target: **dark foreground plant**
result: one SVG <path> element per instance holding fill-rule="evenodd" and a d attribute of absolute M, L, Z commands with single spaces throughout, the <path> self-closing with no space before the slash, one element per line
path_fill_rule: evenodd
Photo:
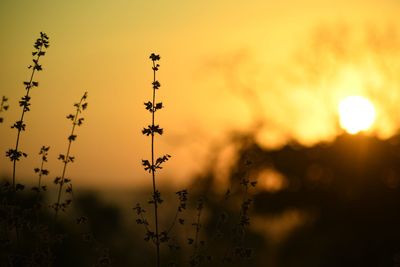
<path fill-rule="evenodd" d="M 192 252 L 188 260 L 188 266 L 194 267 L 203 266 L 236 266 L 236 264 L 249 260 L 253 254 L 253 249 L 246 245 L 246 233 L 250 224 L 250 216 L 249 212 L 253 201 L 253 195 L 250 189 L 255 187 L 257 182 L 249 177 L 250 162 L 246 160 L 244 166 L 238 169 L 238 173 L 234 174 L 235 179 L 231 181 L 230 187 L 223 196 L 215 195 L 216 200 L 210 196 L 211 192 L 204 192 L 205 187 L 198 192 L 200 195 L 195 208 L 196 212 L 196 217 L 190 225 L 196 229 L 192 235 L 187 239 L 187 243 Z M 202 216 L 204 210 L 209 214 L 208 224 Z M 241 205 L 237 206 L 238 202 Z"/>
<path fill-rule="evenodd" d="M 233 227 L 231 233 L 231 244 L 227 249 L 222 260 L 223 264 L 226 263 L 230 263 L 235 260 L 245 260 L 251 258 L 253 253 L 253 249 L 245 246 L 245 238 L 247 229 L 250 225 L 250 221 L 249 210 L 253 201 L 252 197 L 249 193 L 250 188 L 257 186 L 257 181 L 251 180 L 249 177 L 249 170 L 251 163 L 250 161 L 246 160 L 244 168 L 246 170 L 240 179 L 240 185 L 242 193 L 242 198 L 237 221 Z"/>
<path fill-rule="evenodd" d="M 156 74 L 160 66 L 157 62 L 160 60 L 160 56 L 153 53 L 149 56 L 152 62 L 153 77 L 152 86 L 152 100 L 144 103 L 145 107 L 151 114 L 151 124 L 142 130 L 142 135 L 151 136 L 151 160 L 142 160 L 142 163 L 144 170 L 149 172 L 152 177 L 152 187 L 153 191 L 151 200 L 147 202 L 153 205 L 154 209 L 154 216 L 155 232 L 150 230 L 149 225 L 143 214 L 145 212 L 138 203 L 135 209 L 139 217 L 137 221 L 138 224 L 143 224 L 146 228 L 146 236 L 145 240 L 152 240 L 156 247 L 156 266 L 158 267 L 161 265 L 160 254 L 160 242 L 167 242 L 169 238 L 166 230 L 160 233 L 159 228 L 159 215 L 158 210 L 159 206 L 163 201 L 160 193 L 157 188 L 156 179 L 156 171 L 163 168 L 162 166 L 171 156 L 167 154 L 156 159 L 155 158 L 155 147 L 154 140 L 156 134 L 163 135 L 163 129 L 159 125 L 155 123 L 155 113 L 159 110 L 163 108 L 162 102 L 156 102 L 156 92 L 161 86 L 159 82 L 156 78 Z"/>
<path fill-rule="evenodd" d="M 41 164 L 40 168 L 34 168 L 34 172 L 38 174 L 38 184 L 37 186 L 32 188 L 32 190 L 37 191 L 35 192 L 39 193 L 42 191 L 46 191 L 47 187 L 42 185 L 42 178 L 43 176 L 47 176 L 49 173 L 50 172 L 46 169 L 44 169 L 44 163 L 48 161 L 48 152 L 50 148 L 51 147 L 42 146 L 40 151 L 39 154 L 41 157 Z"/>
<path fill-rule="evenodd" d="M 80 115 L 87 107 L 87 92 L 85 92 L 78 103 L 75 103 L 74 106 L 76 109 L 75 114 L 71 114 L 67 115 L 67 119 L 72 120 L 72 127 L 70 135 L 68 137 L 68 144 L 67 149 L 65 154 L 60 154 L 58 158 L 63 163 L 63 167 L 61 176 L 55 178 L 54 183 L 58 186 L 58 190 L 57 201 L 52 206 L 55 211 L 55 221 L 57 218 L 60 208 L 63 212 L 69 206 L 73 199 L 66 199 L 65 201 L 61 202 L 64 184 L 67 186 L 64 193 L 72 194 L 72 187 L 71 180 L 65 177 L 66 172 L 68 164 L 74 162 L 74 156 L 70 155 L 72 142 L 76 140 L 77 136 L 75 133 L 76 126 L 81 126 L 84 120 L 84 118 Z"/>
<path fill-rule="evenodd" d="M 187 241 L 189 246 L 192 246 L 192 253 L 189 259 L 189 266 L 193 267 L 198 266 L 207 261 L 210 262 L 211 260 L 211 256 L 204 254 L 204 250 L 205 246 L 205 241 L 201 239 L 200 238 L 200 234 L 203 227 L 202 223 L 201 222 L 201 217 L 204 207 L 204 202 L 203 198 L 199 198 L 197 202 L 196 208 L 197 216 L 196 214 L 196 219 L 192 224 L 192 225 L 195 229 L 195 233 L 193 237 L 189 237 Z"/>
<path fill-rule="evenodd" d="M 24 81 L 23 83 L 26 89 L 26 93 L 19 102 L 20 107 L 22 107 L 22 112 L 19 120 L 14 123 L 11 127 L 17 129 L 16 143 L 14 149 L 10 149 L 6 152 L 6 156 L 13 162 L 12 183 L 12 186 L 15 191 L 16 187 L 16 163 L 22 156 L 27 158 L 27 154 L 19 149 L 21 131 L 25 131 L 26 126 L 24 121 L 24 117 L 26 112 L 30 111 L 30 90 L 34 87 L 38 87 L 39 83 L 33 80 L 35 75 L 36 71 L 42 71 L 42 67 L 39 63 L 40 58 L 46 54 L 45 50 L 49 47 L 49 43 L 48 38 L 46 34 L 40 31 L 40 37 L 36 41 L 34 45 L 35 51 L 32 52 L 32 56 L 34 57 L 32 65 L 28 66 L 29 69 L 32 69 L 31 75 L 29 81 Z"/>
<path fill-rule="evenodd" d="M 0 115 L 3 112 L 8 110 L 9 106 L 7 103 L 8 99 L 7 97 L 3 96 L 1 100 L 0 107 Z M 3 123 L 4 119 L 3 117 L 0 117 L 0 123 Z"/>

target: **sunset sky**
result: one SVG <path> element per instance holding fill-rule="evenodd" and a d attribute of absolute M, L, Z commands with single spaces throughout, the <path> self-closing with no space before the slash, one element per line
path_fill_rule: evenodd
<path fill-rule="evenodd" d="M 86 90 L 89 94 L 89 108 L 84 112 L 85 124 L 77 131 L 78 137 L 72 148 L 77 161 L 69 167 L 67 174 L 76 186 L 96 187 L 105 186 L 137 186 L 150 182 L 149 176 L 142 170 L 141 160 L 149 157 L 150 140 L 141 134 L 141 129 L 150 123 L 150 116 L 142 104 L 150 99 L 152 75 L 150 53 L 155 52 L 161 55 L 159 79 L 162 86 L 157 96 L 166 106 L 156 117 L 166 133 L 155 141 L 157 154 L 169 153 L 173 156 L 160 177 L 160 183 L 187 183 L 193 175 L 204 170 L 216 147 L 224 147 L 232 131 L 255 132 L 259 143 L 266 147 L 278 147 L 293 139 L 307 146 L 322 141 L 331 141 L 344 130 L 339 128 L 338 111 L 339 102 L 347 96 L 358 95 L 368 98 L 376 108 L 376 121 L 367 133 L 387 139 L 398 131 L 400 124 L 400 0 L 360 1 L 322 1 L 318 0 L 292 1 L 235 1 L 219 0 L 187 1 L 169 0 L 139 1 L 133 0 L 101 1 L 25 1 L 1 0 L 0 5 L 1 45 L 0 94 L 9 97 L 10 110 L 2 114 L 6 120 L 0 126 L 0 151 L 5 156 L 5 151 L 14 146 L 16 131 L 9 128 L 20 115 L 18 100 L 25 93 L 22 82 L 29 78 L 32 46 L 40 31 L 46 32 L 50 39 L 50 48 L 41 61 L 44 71 L 35 76 L 40 86 L 32 90 L 32 109 L 26 116 L 27 131 L 22 134 L 21 147 L 30 156 L 18 163 L 17 178 L 29 181 L 34 178 L 33 168 L 40 164 L 38 153 L 42 145 L 50 146 L 48 183 L 60 174 L 62 166 L 56 157 L 66 151 L 70 122 L 64 117 L 73 111 L 73 105 Z M 0 176 L 11 175 L 12 163 L 4 156 L 0 158 Z"/>

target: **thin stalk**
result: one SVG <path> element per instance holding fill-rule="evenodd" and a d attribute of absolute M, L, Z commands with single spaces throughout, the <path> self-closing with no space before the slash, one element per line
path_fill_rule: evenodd
<path fill-rule="evenodd" d="M 38 180 L 38 188 L 40 191 L 41 185 L 42 173 L 44 165 L 44 160 L 42 159 L 40 170 Z"/>
<path fill-rule="evenodd" d="M 193 252 L 191 256 L 190 255 L 190 260 L 189 262 L 190 266 L 199 266 L 202 261 L 201 257 L 198 251 L 199 251 L 199 241 L 200 231 L 202 227 L 201 223 L 200 225 L 202 211 L 203 209 L 203 200 L 201 197 L 198 201 L 196 211 L 197 209 L 197 215 L 196 222 L 192 223 L 193 226 L 195 226 L 195 235 L 193 239 L 188 239 L 192 241 L 193 242 L 188 244 L 193 244 Z M 200 240 L 200 244 L 204 243 Z"/>
<path fill-rule="evenodd" d="M 176 223 L 177 218 L 178 218 L 179 211 L 177 208 L 177 211 L 176 211 L 172 222 L 170 226 L 166 232 L 168 236 L 169 234 L 174 227 Z"/>
<path fill-rule="evenodd" d="M 156 191 L 157 193 L 156 185 L 155 168 L 151 168 L 152 176 L 153 193 L 154 211 L 155 220 L 156 242 L 156 267 L 160 267 L 160 247 L 159 236 L 158 215 L 158 201 L 156 198 Z M 152 131 L 151 136 L 151 165 L 154 166 L 154 131 Z M 155 89 L 153 86 L 152 106 L 155 107 L 156 105 L 156 94 Z M 156 76 L 155 63 L 153 60 L 153 82 L 156 82 Z M 152 126 L 154 129 L 155 125 L 155 110 L 153 110 L 152 115 Z"/>
<path fill-rule="evenodd" d="M 232 255 L 233 248 L 238 244 L 243 241 L 245 233 L 245 225 L 243 221 L 242 223 L 243 216 L 245 216 L 247 211 L 245 205 L 248 199 L 249 189 L 249 183 L 248 172 L 246 172 L 246 178 L 242 179 L 241 183 L 242 187 L 244 187 L 242 198 L 241 206 L 239 214 L 238 221 L 236 227 L 238 232 L 240 228 L 241 233 L 236 233 L 233 235 L 232 242 L 229 247 L 225 250 L 224 257 L 220 265 L 221 267 L 225 266 L 226 260 L 226 258 L 230 255 Z"/>
<path fill-rule="evenodd" d="M 196 229 L 195 237 L 194 242 L 195 242 L 194 245 L 194 256 L 196 256 L 198 248 L 198 241 L 201 227 L 200 222 L 202 210 L 202 208 L 199 208 L 197 216 Z"/>
<path fill-rule="evenodd" d="M 57 220 L 60 203 L 61 200 L 62 190 L 64 183 L 65 175 L 67 166 L 69 162 L 69 157 L 72 141 L 73 140 L 69 139 L 66 156 L 65 156 L 63 169 L 61 179 L 59 185 L 59 187 L 57 201 L 55 208 L 55 221 Z M 80 110 L 81 109 L 77 108 L 74 118 L 73 124 L 70 136 L 74 135 L 75 128 L 77 124 L 78 116 Z M 79 103 L 79 107 L 82 101 L 81 99 L 81 102 Z"/>
<path fill-rule="evenodd" d="M 31 67 L 33 68 L 29 82 L 29 86 L 28 84 L 26 88 L 27 91 L 25 97 L 29 97 L 30 89 L 32 88 L 32 84 L 34 76 L 36 69 L 35 67 Z M 13 162 L 13 173 L 12 175 L 13 181 L 12 183 L 13 189 L 15 192 L 16 186 L 15 188 L 16 180 L 16 159 L 14 159 Z M 22 130 L 21 128 L 17 128 L 18 131 L 17 134 L 15 149 L 15 151 L 18 151 L 19 146 L 20 136 Z M 42 48 L 44 46 L 40 46 L 39 53 L 38 51 L 36 59 L 37 61 L 37 65 L 39 62 L 39 60 L 41 56 Z M 22 112 L 20 119 L 21 124 L 22 123 L 24 118 L 25 112 L 27 111 L 25 107 L 23 107 Z"/>

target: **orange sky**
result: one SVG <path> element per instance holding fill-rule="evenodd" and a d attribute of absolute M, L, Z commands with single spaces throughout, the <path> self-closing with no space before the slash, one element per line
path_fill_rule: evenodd
<path fill-rule="evenodd" d="M 21 148 L 30 155 L 18 165 L 18 176 L 32 179 L 34 169 L 39 163 L 38 151 L 42 145 L 50 145 L 49 180 L 60 174 L 62 165 L 56 159 L 59 153 L 64 153 L 70 125 L 65 118 L 86 89 L 89 93 L 89 108 L 85 114 L 86 122 L 78 131 L 78 138 L 71 149 L 77 160 L 68 170 L 67 176 L 72 178 L 75 186 L 134 186 L 150 179 L 141 168 L 141 159 L 149 157 L 149 139 L 141 135 L 141 128 L 149 123 L 150 117 L 142 106 L 151 96 L 151 63 L 148 57 L 152 51 L 161 54 L 159 78 L 162 85 L 159 95 L 166 108 L 159 113 L 157 119 L 167 132 L 157 142 L 157 152 L 172 155 L 160 179 L 171 176 L 176 183 L 188 180 L 191 175 L 202 171 L 207 164 L 210 147 L 223 143 L 232 130 L 248 131 L 257 125 L 259 142 L 266 146 L 278 146 L 291 139 L 310 145 L 316 142 L 332 140 L 340 131 L 337 125 L 337 104 L 346 95 L 360 94 L 370 98 L 377 109 L 377 121 L 370 133 L 386 138 L 396 132 L 400 124 L 400 23 L 398 19 L 400 2 L 396 0 L 370 1 L 224 1 L 104 1 L 22 1 L 2 0 L 0 4 L 1 45 L 0 94 L 10 98 L 10 110 L 4 114 L 5 122 L 0 127 L 0 151 L 4 152 L 13 146 L 16 132 L 8 128 L 21 113 L 16 101 L 25 93 L 21 82 L 28 79 L 32 45 L 41 30 L 50 36 L 50 47 L 42 62 L 45 70 L 37 76 L 40 86 L 32 91 L 32 111 L 26 115 L 27 131 L 22 134 Z M 0 175 L 10 174 L 12 165 L 6 157 L 0 157 Z"/>

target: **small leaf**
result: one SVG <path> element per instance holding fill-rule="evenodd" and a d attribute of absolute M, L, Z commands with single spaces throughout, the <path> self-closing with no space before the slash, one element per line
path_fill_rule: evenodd
<path fill-rule="evenodd" d="M 144 103 L 146 110 L 152 111 L 152 107 L 153 107 L 152 103 L 149 101 L 145 103 Z"/>
<path fill-rule="evenodd" d="M 158 89 L 162 86 L 161 85 L 159 81 L 154 81 L 153 83 L 152 81 L 153 89 Z"/>
<path fill-rule="evenodd" d="M 67 192 L 65 193 L 72 193 L 72 186 L 68 186 L 70 187 L 67 187 L 65 191 Z"/>
<path fill-rule="evenodd" d="M 156 53 L 152 53 L 150 56 L 150 58 L 152 61 L 156 61 L 160 60 L 160 56 L 155 54 Z"/>
<path fill-rule="evenodd" d="M 84 118 L 79 118 L 76 124 L 79 126 L 81 126 L 84 120 Z"/>
<path fill-rule="evenodd" d="M 61 181 L 61 177 L 56 177 L 54 180 L 54 184 L 59 184 Z"/>
<path fill-rule="evenodd" d="M 144 135 L 148 136 L 152 134 L 152 131 L 150 127 L 152 126 L 149 126 L 149 128 L 143 128 L 142 133 Z"/>
<path fill-rule="evenodd" d="M 163 103 L 161 102 L 159 103 L 157 103 L 155 107 L 156 110 L 162 109 L 163 107 Z"/>
<path fill-rule="evenodd" d="M 150 163 L 148 160 L 142 160 L 142 165 L 144 166 L 144 170 L 147 171 L 152 172 L 150 171 L 154 170 L 154 168 Z"/>

